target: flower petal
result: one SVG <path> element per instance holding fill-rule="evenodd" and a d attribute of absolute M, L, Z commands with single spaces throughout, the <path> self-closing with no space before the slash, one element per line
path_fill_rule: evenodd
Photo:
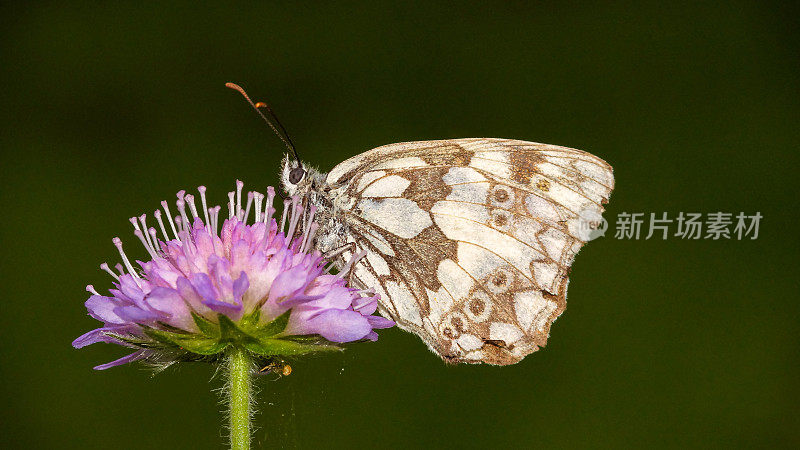
<path fill-rule="evenodd" d="M 321 300 L 314 302 L 313 306 L 321 308 L 348 309 L 352 304 L 354 296 L 352 290 L 343 286 L 330 286 L 325 289 L 317 288 L 310 290 L 310 294 L 323 294 Z"/>
<path fill-rule="evenodd" d="M 378 340 L 378 334 L 374 331 L 370 331 L 370 333 L 364 338 L 373 342 L 374 342 Z"/>
<path fill-rule="evenodd" d="M 313 330 L 313 334 L 318 334 L 330 341 L 340 343 L 349 342 L 361 339 L 365 337 L 372 331 L 369 322 L 360 313 L 349 310 L 341 310 L 329 309 L 317 315 L 308 321 L 309 328 Z"/>
<path fill-rule="evenodd" d="M 269 302 L 274 302 L 285 299 L 304 288 L 307 284 L 307 271 L 301 266 L 296 266 L 281 273 L 277 276 L 270 289 Z"/>
<path fill-rule="evenodd" d="M 218 297 L 217 291 L 208 275 L 204 273 L 196 273 L 192 275 L 190 280 L 192 285 L 195 290 L 206 302 L 211 301 L 216 301 Z"/>
<path fill-rule="evenodd" d="M 381 316 L 374 315 L 365 316 L 368 321 L 373 329 L 381 329 L 393 327 L 395 324 L 395 322 L 389 319 L 385 318 Z"/>
<path fill-rule="evenodd" d="M 129 323 L 148 324 L 165 317 L 163 315 L 154 311 L 145 311 L 134 305 L 128 306 L 121 306 L 114 308 L 114 312 Z"/>
<path fill-rule="evenodd" d="M 377 296 L 373 297 L 358 297 L 354 299 L 352 303 L 353 309 L 359 312 L 364 315 L 371 315 L 376 311 L 377 307 Z"/>
<path fill-rule="evenodd" d="M 279 303 L 280 306 L 286 308 L 292 308 L 299 305 L 304 304 L 309 304 L 321 299 L 323 299 L 324 295 L 295 295 Z"/>
<path fill-rule="evenodd" d="M 100 365 L 94 367 L 94 370 L 103 370 L 131 362 L 141 359 L 146 356 L 146 350 L 140 350 L 123 357 L 113 361 Z"/>
<path fill-rule="evenodd" d="M 240 305 L 242 302 L 242 297 L 249 287 L 249 282 L 247 274 L 241 270 L 239 278 L 234 281 L 233 286 L 233 292 L 234 298 Z"/>
<path fill-rule="evenodd" d="M 197 292 L 189 280 L 184 277 L 178 277 L 176 283 L 177 291 L 186 302 L 197 312 L 203 314 L 208 313 L 208 308 L 203 303 L 203 299 Z"/>
<path fill-rule="evenodd" d="M 96 295 L 91 295 L 85 304 L 90 316 L 105 323 L 119 324 L 123 324 L 127 323 L 126 319 L 122 318 L 115 312 L 115 308 L 121 306 L 121 302 L 113 298 Z"/>
<path fill-rule="evenodd" d="M 77 349 L 99 342 L 112 343 L 117 343 L 117 340 L 105 334 L 110 328 L 102 327 L 90 331 L 80 336 L 72 342 L 72 346 Z"/>
<path fill-rule="evenodd" d="M 238 315 L 242 310 L 242 305 L 229 303 L 223 301 L 215 300 L 207 300 L 202 303 L 215 312 L 226 315 L 238 320 Z"/>
<path fill-rule="evenodd" d="M 144 293 L 140 287 L 135 282 L 133 277 L 129 274 L 124 274 L 120 276 L 119 282 L 120 284 L 120 289 L 124 295 L 131 299 L 136 303 L 141 301 L 144 297 Z"/>
<path fill-rule="evenodd" d="M 173 289 L 161 287 L 156 287 L 146 296 L 146 302 L 150 307 L 167 315 L 164 321 L 170 325 L 189 331 L 198 331 L 198 330 L 191 316 L 190 310 L 186 303 L 177 291 Z"/>

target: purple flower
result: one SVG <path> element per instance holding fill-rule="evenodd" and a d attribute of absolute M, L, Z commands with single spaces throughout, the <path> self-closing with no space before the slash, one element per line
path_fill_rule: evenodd
<path fill-rule="evenodd" d="M 165 220 L 159 210 L 154 213 L 159 229 L 148 227 L 145 215 L 130 219 L 136 235 L 150 256 L 147 262 L 136 261 L 140 269 L 135 268 L 126 255 L 119 238 L 112 239 L 122 259 L 115 272 L 105 263 L 100 266 L 115 279 L 109 296 L 100 295 L 91 285 L 86 288 L 92 294 L 86 302 L 89 315 L 102 322 L 103 326 L 84 334 L 72 343 L 77 348 L 98 342 L 114 343 L 137 349 L 134 353 L 94 368 L 100 370 L 141 359 L 163 362 L 165 358 L 202 359 L 218 354 L 230 345 L 238 345 L 257 355 L 270 356 L 293 355 L 339 348 L 336 343 L 378 339 L 375 329 L 391 327 L 394 322 L 373 314 L 377 307 L 377 296 L 370 290 L 357 290 L 346 286 L 345 277 L 358 255 L 337 275 L 329 274 L 330 267 L 312 245 L 317 225 L 314 221 L 315 207 L 304 211 L 300 198 L 285 199 L 280 228 L 274 217 L 274 188 L 268 187 L 266 196 L 257 192 L 248 192 L 246 206 L 242 207 L 242 182 L 237 181 L 237 191 L 228 193 L 228 218 L 219 226 L 220 206 L 207 208 L 204 186 L 199 187 L 201 209 L 196 206 L 194 196 L 178 191 L 177 216 L 173 219 L 167 201 L 162 202 Z M 252 212 L 253 224 L 246 224 Z"/>

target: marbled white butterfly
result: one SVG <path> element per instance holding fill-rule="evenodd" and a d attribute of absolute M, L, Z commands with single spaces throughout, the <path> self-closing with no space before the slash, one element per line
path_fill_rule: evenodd
<path fill-rule="evenodd" d="M 339 268 L 355 257 L 357 261 L 349 270 L 352 285 L 374 289 L 380 294 L 379 311 L 403 329 L 418 335 L 443 361 L 511 365 L 545 344 L 552 324 L 565 309 L 569 270 L 575 255 L 588 239 L 581 218 L 600 216 L 614 186 L 612 167 L 603 160 L 581 150 L 509 139 L 482 138 L 400 143 L 379 147 L 346 160 L 325 175 L 300 161 L 288 137 L 281 136 L 293 151 L 282 159 L 281 183 L 288 196 L 299 196 L 317 209 L 316 249 L 332 257 Z M 255 107 L 268 107 L 260 102 Z"/>

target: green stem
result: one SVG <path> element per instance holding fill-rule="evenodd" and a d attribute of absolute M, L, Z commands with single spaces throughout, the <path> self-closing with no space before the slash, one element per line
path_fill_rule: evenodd
<path fill-rule="evenodd" d="M 231 450 L 250 450 L 251 390 L 251 358 L 247 351 L 238 347 L 233 347 L 228 354 L 228 368 L 229 414 Z"/>

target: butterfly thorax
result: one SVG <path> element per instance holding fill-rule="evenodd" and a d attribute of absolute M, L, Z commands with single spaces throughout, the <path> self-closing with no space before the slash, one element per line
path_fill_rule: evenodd
<path fill-rule="evenodd" d="M 304 163 L 300 165 L 305 171 L 305 175 L 298 183 L 292 183 L 288 176 L 293 168 L 293 163 L 287 156 L 284 160 L 281 181 L 284 192 L 291 196 L 297 196 L 303 199 L 305 204 L 316 208 L 315 221 L 319 226 L 315 240 L 315 248 L 323 253 L 338 249 L 347 243 L 348 223 L 343 217 L 347 208 L 351 206 L 352 201 L 342 194 L 343 191 L 332 186 L 326 181 L 327 174 L 319 171 Z"/>

